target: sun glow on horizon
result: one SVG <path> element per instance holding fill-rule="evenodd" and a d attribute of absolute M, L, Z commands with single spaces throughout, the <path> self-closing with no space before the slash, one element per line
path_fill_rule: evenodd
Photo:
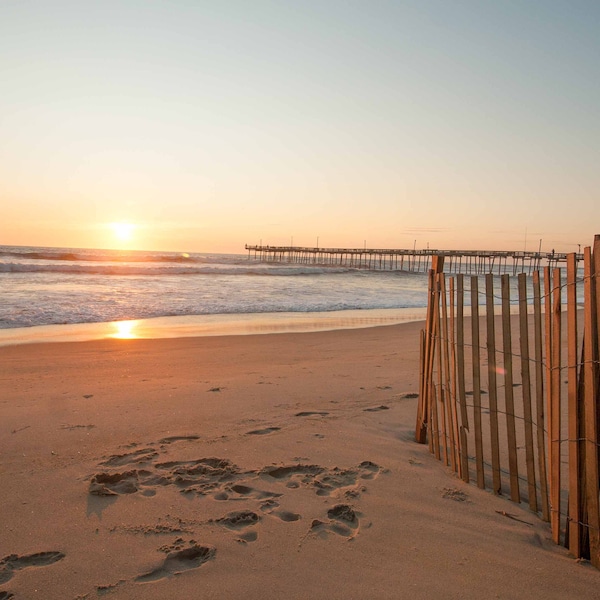
<path fill-rule="evenodd" d="M 136 229 L 136 225 L 126 222 L 114 222 L 110 224 L 110 226 L 114 235 L 120 242 L 128 242 L 132 240 L 134 230 Z"/>

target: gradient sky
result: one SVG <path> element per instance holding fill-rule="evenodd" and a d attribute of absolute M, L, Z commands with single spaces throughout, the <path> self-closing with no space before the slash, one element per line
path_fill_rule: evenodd
<path fill-rule="evenodd" d="M 520 249 L 570 251 L 591 243 L 600 226 L 600 5 L 599 1 L 303 0 L 118 0 L 0 0 L 0 244 L 36 245 L 243 253 L 245 243 L 342 247 L 405 248 Z M 119 241 L 109 223 L 126 222 L 135 225 L 130 241 Z"/>

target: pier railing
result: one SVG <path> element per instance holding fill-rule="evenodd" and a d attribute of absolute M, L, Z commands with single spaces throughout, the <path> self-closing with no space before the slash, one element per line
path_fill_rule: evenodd
<path fill-rule="evenodd" d="M 575 557 L 589 558 L 600 569 L 599 431 L 600 427 L 600 285 L 600 236 L 596 236 L 593 248 L 585 247 L 583 273 L 577 267 L 577 255 L 566 255 L 566 270 L 547 267 L 542 272 L 535 271 L 532 278 L 520 273 L 517 284 L 518 315 L 511 308 L 511 275 L 502 275 L 499 282 L 493 275 L 464 277 L 463 273 L 449 278 L 443 272 L 443 256 L 436 257 L 429 273 L 429 301 L 421 348 L 420 390 L 416 428 L 416 441 L 429 444 L 430 451 L 467 482 L 473 480 L 481 488 L 508 495 L 513 502 L 527 502 L 531 510 L 550 523 L 554 542 L 566 545 Z M 465 305 L 470 304 L 470 318 L 466 317 Z M 576 290 L 583 288 L 583 304 Z"/>
<path fill-rule="evenodd" d="M 444 270 L 448 273 L 478 274 L 493 273 L 500 275 L 506 273 L 516 274 L 522 272 L 530 274 L 534 271 L 547 266 L 553 268 L 567 262 L 567 253 L 545 252 L 472 250 L 403 249 L 329 248 L 291 246 L 245 245 L 249 259 L 261 262 L 301 264 L 344 267 L 371 270 L 427 273 L 431 267 L 435 256 L 444 256 Z M 576 254 L 576 261 L 582 260 L 583 254 Z"/>

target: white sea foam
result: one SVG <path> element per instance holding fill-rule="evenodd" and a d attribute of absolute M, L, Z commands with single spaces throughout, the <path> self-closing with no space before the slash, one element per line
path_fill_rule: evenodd
<path fill-rule="evenodd" d="M 0 273 L 65 273 L 111 275 L 139 275 L 150 276 L 173 275 L 230 275 L 234 274 L 280 276 L 308 275 L 341 273 L 353 271 L 353 269 L 338 267 L 275 266 L 250 264 L 246 265 L 219 265 L 215 264 L 200 266 L 183 266 L 176 264 L 165 266 L 161 264 L 147 264 L 142 266 L 135 264 L 120 264 L 116 263 L 104 264 L 67 264 L 50 262 L 41 264 L 36 264 L 17 262 L 0 262 Z"/>

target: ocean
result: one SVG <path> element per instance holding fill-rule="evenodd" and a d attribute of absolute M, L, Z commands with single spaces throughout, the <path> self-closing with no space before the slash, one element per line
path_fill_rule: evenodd
<path fill-rule="evenodd" d="M 98 337 L 97 329 L 88 325 L 147 320 L 143 324 L 156 324 L 163 333 L 181 331 L 185 334 L 219 332 L 242 332 L 329 329 L 385 324 L 423 318 L 427 300 L 427 275 L 395 271 L 370 271 L 354 268 L 312 265 L 261 263 L 244 254 L 181 253 L 0 246 L 0 344 L 15 341 L 34 341 L 54 336 L 64 340 L 64 332 L 90 332 L 91 337 Z M 129 326 L 129 337 L 136 337 Z"/>

